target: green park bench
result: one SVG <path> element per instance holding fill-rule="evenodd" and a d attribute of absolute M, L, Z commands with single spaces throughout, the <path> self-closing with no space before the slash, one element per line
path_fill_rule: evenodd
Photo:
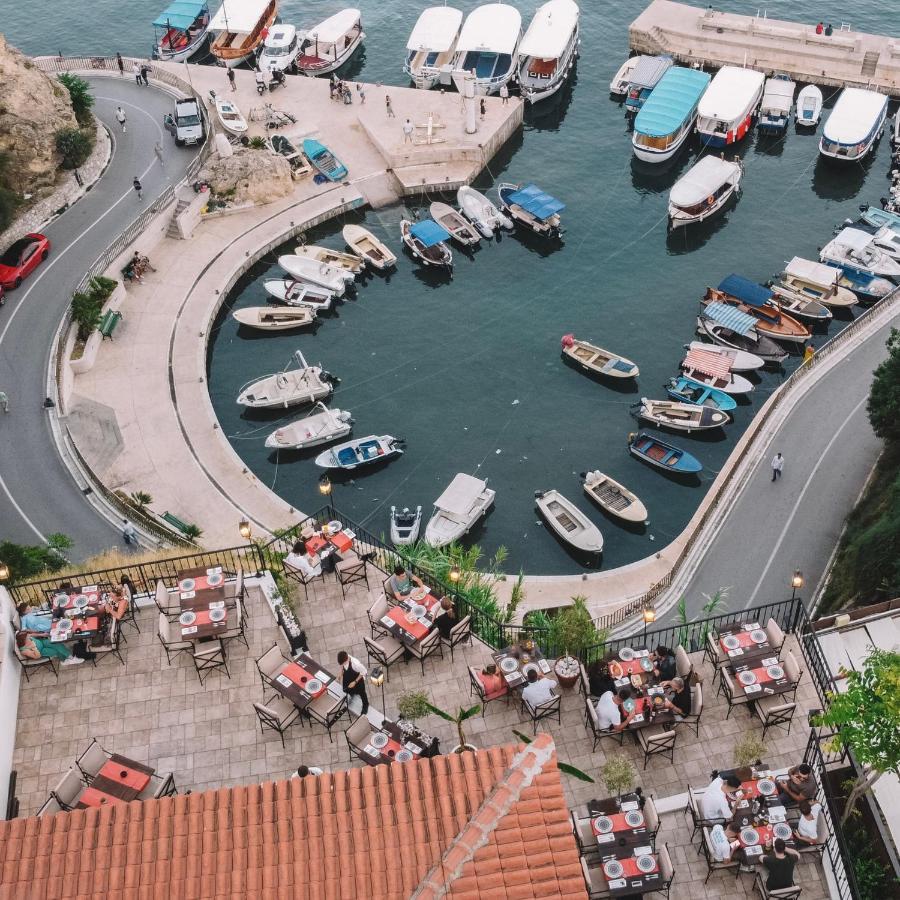
<path fill-rule="evenodd" d="M 108 337 L 112 339 L 113 332 L 122 318 L 122 313 L 116 310 L 108 310 L 102 317 L 99 325 L 99 329 L 104 339 Z"/>

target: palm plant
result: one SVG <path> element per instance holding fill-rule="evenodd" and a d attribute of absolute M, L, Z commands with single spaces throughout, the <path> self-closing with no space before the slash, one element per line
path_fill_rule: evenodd
<path fill-rule="evenodd" d="M 459 743 L 458 752 L 464 752 L 473 746 L 468 743 L 463 728 L 463 722 L 481 712 L 481 706 L 477 704 L 467 709 L 462 707 L 458 711 L 455 715 L 446 712 L 427 701 L 426 705 L 429 711 L 437 715 L 456 726 Z"/>

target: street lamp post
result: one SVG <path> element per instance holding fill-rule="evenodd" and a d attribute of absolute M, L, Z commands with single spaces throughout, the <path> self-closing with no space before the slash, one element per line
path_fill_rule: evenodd
<path fill-rule="evenodd" d="M 646 649 L 647 639 L 647 626 L 656 621 L 656 614 L 655 607 L 644 607 L 642 614 L 644 626 L 643 631 L 643 640 L 644 646 Z"/>
<path fill-rule="evenodd" d="M 797 599 L 796 598 L 797 591 L 802 589 L 804 585 L 804 578 L 800 569 L 794 571 L 794 573 L 791 579 L 792 595 L 791 600 Z"/>

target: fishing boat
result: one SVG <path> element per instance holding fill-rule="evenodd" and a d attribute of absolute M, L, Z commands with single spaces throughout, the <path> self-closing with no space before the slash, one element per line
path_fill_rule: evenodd
<path fill-rule="evenodd" d="M 485 238 L 493 238 L 494 229 L 502 228 L 509 229 L 514 228 L 512 221 L 506 216 L 483 194 L 468 185 L 462 185 L 457 192 L 457 201 L 463 213 L 475 226 Z"/>
<path fill-rule="evenodd" d="M 459 35 L 453 64 L 455 69 L 475 73 L 475 89 L 477 94 L 495 94 L 515 76 L 518 62 L 518 47 L 521 36 L 521 15 L 515 7 L 502 3 L 488 3 L 474 9 L 466 18 Z"/>
<path fill-rule="evenodd" d="M 299 50 L 299 39 L 295 26 L 284 23 L 279 23 L 269 31 L 264 40 L 257 63 L 258 69 L 263 72 L 287 72 L 293 70 Z"/>
<path fill-rule="evenodd" d="M 542 237 L 558 238 L 563 232 L 559 213 L 565 209 L 565 205 L 533 184 L 522 186 L 509 183 L 501 183 L 498 188 L 500 207 L 516 224 Z"/>
<path fill-rule="evenodd" d="M 585 371 L 598 375 L 616 379 L 635 378 L 639 375 L 639 368 L 634 362 L 622 356 L 603 349 L 586 341 L 576 339 L 571 333 L 562 337 L 562 351 L 563 355 Z"/>
<path fill-rule="evenodd" d="M 579 44 L 579 6 L 572 0 L 549 0 L 538 8 L 519 46 L 519 59 L 518 80 L 521 93 L 526 101 L 533 104 L 553 95 L 563 86 L 577 59 Z"/>
<path fill-rule="evenodd" d="M 305 403 L 314 403 L 329 396 L 333 390 L 334 378 L 319 365 L 309 365 L 300 350 L 296 350 L 285 370 L 252 381 L 242 387 L 237 398 L 238 405 L 256 409 L 285 408 Z"/>
<path fill-rule="evenodd" d="M 273 431 L 266 439 L 265 444 L 266 448 L 280 450 L 300 450 L 323 445 L 347 436 L 352 431 L 352 417 L 350 412 L 338 409 L 330 409 L 318 401 L 308 415 Z"/>
<path fill-rule="evenodd" d="M 487 487 L 487 482 L 464 473 L 458 473 L 434 504 L 434 511 L 426 526 L 424 538 L 425 543 L 435 547 L 442 547 L 459 540 L 468 532 L 487 511 L 494 502 L 496 491 Z"/>
<path fill-rule="evenodd" d="M 659 56 L 643 56 L 630 76 L 625 98 L 625 109 L 627 114 L 636 114 L 642 107 L 664 75 L 673 65 L 673 58 L 664 54 Z"/>
<path fill-rule="evenodd" d="M 780 134 L 784 133 L 789 122 L 793 105 L 793 98 L 796 86 L 789 76 L 781 72 L 766 79 L 759 113 L 758 128 L 760 132 L 770 134 Z"/>
<path fill-rule="evenodd" d="M 771 290 L 739 275 L 731 274 L 720 283 L 716 291 L 707 290 L 706 300 L 714 302 L 726 302 L 757 318 L 756 327 L 759 332 L 780 341 L 790 343 L 805 343 L 811 336 L 809 330 L 794 318 L 783 312 L 773 300 L 773 294 Z"/>
<path fill-rule="evenodd" d="M 703 308 L 702 314 L 697 320 L 697 329 L 700 334 L 716 344 L 738 350 L 746 351 L 760 357 L 769 365 L 781 365 L 789 354 L 778 344 L 771 339 L 758 333 L 756 329 L 756 318 L 725 304 L 711 303 Z"/>
<path fill-rule="evenodd" d="M 828 265 L 794 256 L 786 265 L 784 271 L 778 280 L 773 281 L 771 288 L 778 297 L 800 297 L 816 301 L 829 307 L 840 308 L 849 308 L 857 303 L 857 297 L 852 291 L 839 285 L 841 271 Z"/>
<path fill-rule="evenodd" d="M 431 203 L 429 210 L 432 219 L 448 232 L 453 239 L 463 246 L 473 246 L 478 244 L 482 238 L 479 233 L 457 210 L 445 203 L 436 201 Z"/>
<path fill-rule="evenodd" d="M 356 53 L 365 37 L 361 23 L 361 15 L 359 9 L 349 8 L 334 14 L 305 33 L 296 64 L 299 73 L 309 76 L 316 76 L 330 73 L 340 68 Z"/>
<path fill-rule="evenodd" d="M 340 160 L 326 147 L 315 139 L 308 138 L 303 140 L 302 145 L 303 151 L 314 168 L 331 182 L 339 182 L 348 176 L 348 170 Z"/>
<path fill-rule="evenodd" d="M 703 144 L 714 147 L 725 147 L 742 139 L 751 128 L 754 116 L 761 101 L 765 78 L 763 73 L 752 69 L 724 66 L 717 72 L 700 101 L 698 108 L 697 129 Z"/>
<path fill-rule="evenodd" d="M 738 372 L 754 371 L 763 367 L 765 362 L 762 358 L 752 353 L 718 345 L 694 341 L 684 347 L 688 350 L 703 350 L 716 353 L 728 360 L 731 371 Z"/>
<path fill-rule="evenodd" d="M 726 413 L 736 409 L 737 403 L 733 396 L 683 375 L 670 379 L 666 385 L 667 394 L 678 402 L 713 408 Z M 704 347 L 711 347 L 716 345 L 704 345 Z"/>
<path fill-rule="evenodd" d="M 407 54 L 403 69 L 418 89 L 430 89 L 439 83 L 442 71 L 450 66 L 455 50 L 463 15 L 462 11 L 446 6 L 428 7 L 421 13 L 410 35 L 407 45 Z"/>
<path fill-rule="evenodd" d="M 157 18 L 153 23 L 155 35 L 154 57 L 162 61 L 177 62 L 186 60 L 192 56 L 203 46 L 207 37 L 210 17 L 207 0 L 174 0 Z"/>
<path fill-rule="evenodd" d="M 358 225 L 348 224 L 343 227 L 342 235 L 347 245 L 370 265 L 377 270 L 384 271 L 396 265 L 397 258 L 388 248 L 385 244 L 378 239 L 368 230 Z"/>
<path fill-rule="evenodd" d="M 278 0 L 225 0 L 213 17 L 209 24 L 209 31 L 217 34 L 209 49 L 219 64 L 234 68 L 255 55 L 269 30 L 274 25 L 278 11 Z"/>
<path fill-rule="evenodd" d="M 365 269 L 365 261 L 356 254 L 335 250 L 324 246 L 299 244 L 294 251 L 296 255 L 306 257 L 339 269 L 345 269 L 355 275 L 362 273 Z"/>
<path fill-rule="evenodd" d="M 703 468 L 701 463 L 688 452 L 666 442 L 642 432 L 637 434 L 630 434 L 628 438 L 629 451 L 632 455 L 654 467 L 664 471 L 683 475 L 699 473 Z"/>
<path fill-rule="evenodd" d="M 347 283 L 354 280 L 354 274 L 342 268 L 337 268 L 307 257 L 295 255 L 278 256 L 278 265 L 296 280 L 304 281 L 313 285 L 325 288 L 338 297 L 343 296 L 346 290 Z"/>
<path fill-rule="evenodd" d="M 819 152 L 827 158 L 837 160 L 859 160 L 866 156 L 881 133 L 887 115 L 888 97 L 875 91 L 848 87 L 843 89 L 831 113 L 825 123 L 819 145 Z"/>
<path fill-rule="evenodd" d="M 609 92 L 612 97 L 624 97 L 627 91 L 631 75 L 639 63 L 643 56 L 634 56 L 627 59 L 619 68 L 610 83 L 609 88 Z"/>
<path fill-rule="evenodd" d="M 859 300 L 869 302 L 879 300 L 894 290 L 896 286 L 888 279 L 868 274 L 843 269 L 838 265 L 827 261 L 824 263 L 838 272 L 838 286 L 855 294 Z"/>
<path fill-rule="evenodd" d="M 314 460 L 316 467 L 354 470 L 361 467 L 387 461 L 404 453 L 403 441 L 390 435 L 370 435 L 337 445 L 318 455 Z"/>
<path fill-rule="evenodd" d="M 604 511 L 624 521 L 637 524 L 646 522 L 648 518 L 648 512 L 645 506 L 637 496 L 618 482 L 598 470 L 584 474 L 583 488 L 588 497 L 599 505 Z"/>
<path fill-rule="evenodd" d="M 798 93 L 796 108 L 796 124 L 803 127 L 814 128 L 818 125 L 821 115 L 823 104 L 823 96 L 821 91 L 816 85 L 807 85 Z"/>
<path fill-rule="evenodd" d="M 210 91 L 210 98 L 214 105 L 220 123 L 225 130 L 237 136 L 245 134 L 248 128 L 247 122 L 236 105 L 228 99 L 218 96 L 214 91 Z"/>
<path fill-rule="evenodd" d="M 820 260 L 825 263 L 833 264 L 847 272 L 853 272 L 858 274 L 890 278 L 896 280 L 900 277 L 900 263 L 893 259 L 883 250 L 874 245 L 874 236 L 857 228 L 845 228 L 820 250 Z"/>
<path fill-rule="evenodd" d="M 407 219 L 402 219 L 400 223 L 401 238 L 412 254 L 426 266 L 445 268 L 452 271 L 452 252 L 445 242 L 450 239 L 450 234 L 443 228 L 431 219 L 427 219 L 413 223 Z"/>
<path fill-rule="evenodd" d="M 673 157 L 691 134 L 696 120 L 699 101 L 709 85 L 711 78 L 709 74 L 698 69 L 674 66 L 666 71 L 635 117 L 632 139 L 633 152 L 638 160 L 650 163 L 663 162 Z"/>
<path fill-rule="evenodd" d="M 266 280 L 263 284 L 264 288 L 274 301 L 293 307 L 308 307 L 318 312 L 326 312 L 331 308 L 333 295 L 330 291 L 292 278 Z"/>
<path fill-rule="evenodd" d="M 730 395 L 740 395 L 747 394 L 753 391 L 754 387 L 750 381 L 742 376 L 730 371 L 727 361 L 722 359 L 719 355 L 701 350 L 690 350 L 680 364 L 682 370 L 691 379 L 706 386 L 711 387 Z"/>
<path fill-rule="evenodd" d="M 598 527 L 577 507 L 557 490 L 535 492 L 535 505 L 548 527 L 564 542 L 579 552 L 591 554 L 600 554 L 603 548 L 603 537 Z"/>
<path fill-rule="evenodd" d="M 861 220 L 867 224 L 876 227 L 890 226 L 894 230 L 900 232 L 900 214 L 869 205 L 861 205 L 859 208 L 861 215 Z"/>
<path fill-rule="evenodd" d="M 254 329 L 266 331 L 285 331 L 310 326 L 315 323 L 316 315 L 315 310 L 305 307 L 284 307 L 280 308 L 262 307 L 250 307 L 237 310 L 232 313 L 233 318 L 240 324 Z"/>
<path fill-rule="evenodd" d="M 390 515 L 390 535 L 392 543 L 396 546 L 404 546 L 413 544 L 417 540 L 420 530 L 422 515 L 422 508 L 419 504 L 413 511 L 405 507 L 401 510 L 395 506 L 391 506 Z"/>
<path fill-rule="evenodd" d="M 667 401 L 642 398 L 637 413 L 638 417 L 661 427 L 688 433 L 722 427 L 731 421 L 730 416 L 723 411 L 712 407 L 677 401 Z"/>
<path fill-rule="evenodd" d="M 739 193 L 743 167 L 738 156 L 732 161 L 712 156 L 704 156 L 683 176 L 672 187 L 669 198 L 668 211 L 670 230 L 704 221 L 719 212 L 733 195 Z"/>

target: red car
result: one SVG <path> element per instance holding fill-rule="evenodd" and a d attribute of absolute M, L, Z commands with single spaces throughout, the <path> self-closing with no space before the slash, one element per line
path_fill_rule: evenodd
<path fill-rule="evenodd" d="M 49 254 L 50 248 L 50 242 L 43 234 L 33 233 L 27 235 L 13 243 L 0 257 L 0 285 L 6 289 L 16 288 Z"/>

